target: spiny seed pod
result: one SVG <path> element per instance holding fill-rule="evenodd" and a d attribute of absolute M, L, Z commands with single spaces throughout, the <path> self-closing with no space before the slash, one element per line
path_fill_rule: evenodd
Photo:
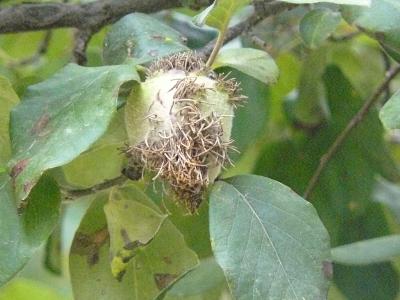
<path fill-rule="evenodd" d="M 195 212 L 201 203 L 203 193 L 209 184 L 215 180 L 224 165 L 230 162 L 228 152 L 233 146 L 230 138 L 234 109 L 245 97 L 240 94 L 239 83 L 232 79 L 206 72 L 204 61 L 192 52 L 177 54 L 157 61 L 149 67 L 146 80 L 129 97 L 125 116 L 129 141 L 126 153 L 134 164 L 141 163 L 144 169 L 155 173 L 154 179 L 159 177 L 168 182 L 176 197 L 191 213 Z"/>

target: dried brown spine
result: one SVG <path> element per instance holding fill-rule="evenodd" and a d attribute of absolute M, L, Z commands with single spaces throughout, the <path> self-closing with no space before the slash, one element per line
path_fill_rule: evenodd
<path fill-rule="evenodd" d="M 159 60 L 149 67 L 147 72 L 148 80 L 160 74 L 173 70 L 184 71 L 187 76 L 176 80 L 170 90 L 174 92 L 172 105 L 168 114 L 173 115 L 170 127 L 163 128 L 159 126 L 160 119 L 156 115 L 149 113 L 146 119 L 151 125 L 152 129 L 141 143 L 128 147 L 127 154 L 143 164 L 145 169 L 155 173 L 154 179 L 159 177 L 168 183 L 180 202 L 192 213 L 196 211 L 200 204 L 204 193 L 210 182 L 209 173 L 210 168 L 221 167 L 231 162 L 229 158 L 228 151 L 234 148 L 231 141 L 224 137 L 223 118 L 228 116 L 219 115 L 217 111 L 204 114 L 201 108 L 208 104 L 207 93 L 207 88 L 204 83 L 199 83 L 198 76 L 204 76 L 205 66 L 203 61 L 192 52 L 176 54 L 166 59 Z M 234 107 L 246 98 L 240 95 L 241 89 L 235 79 L 227 79 L 228 75 L 213 76 L 209 80 L 215 81 L 215 89 L 229 95 L 229 104 Z M 157 99 L 161 103 L 163 99 Z"/>

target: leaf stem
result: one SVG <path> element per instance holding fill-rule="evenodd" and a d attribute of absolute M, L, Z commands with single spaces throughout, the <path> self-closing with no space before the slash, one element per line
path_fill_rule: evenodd
<path fill-rule="evenodd" d="M 364 104 L 360 109 L 349 122 L 333 143 L 325 154 L 321 158 L 319 164 L 312 177 L 308 184 L 303 196 L 306 199 L 310 197 L 316 186 L 323 172 L 326 168 L 328 164 L 348 137 L 353 129 L 357 127 L 368 114 L 369 111 L 380 98 L 380 97 L 386 90 L 389 86 L 391 82 L 400 72 L 400 64 L 389 71 L 387 73 L 383 81 L 374 93 Z"/>
<path fill-rule="evenodd" d="M 72 201 L 72 200 L 86 196 L 97 193 L 97 192 L 105 190 L 118 185 L 121 185 L 127 181 L 129 179 L 123 174 L 121 174 L 121 175 L 115 178 L 107 180 L 101 183 L 88 188 L 75 190 L 62 190 L 64 197 L 63 197 L 65 201 Z"/>
<path fill-rule="evenodd" d="M 207 61 L 206 66 L 208 68 L 210 68 L 214 62 L 220 50 L 224 43 L 226 30 L 222 30 L 218 35 L 216 42 L 212 51 Z"/>

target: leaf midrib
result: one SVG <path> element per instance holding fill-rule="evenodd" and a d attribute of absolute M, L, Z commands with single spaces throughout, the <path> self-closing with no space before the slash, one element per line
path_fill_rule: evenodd
<path fill-rule="evenodd" d="M 285 268 L 281 259 L 273 242 L 266 228 L 262 222 L 262 221 L 258 215 L 253 207 L 247 199 L 235 186 L 231 185 L 234 189 L 240 196 L 242 198 L 244 202 L 249 208 L 261 226 L 262 229 L 270 243 L 273 249 L 274 253 L 277 258 L 280 265 L 285 275 L 287 281 L 292 292 L 296 298 L 297 299 L 299 299 L 295 291 L 291 281 Z"/>

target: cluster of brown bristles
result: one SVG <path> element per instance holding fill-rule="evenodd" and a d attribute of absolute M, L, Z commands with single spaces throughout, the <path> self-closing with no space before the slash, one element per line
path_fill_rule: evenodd
<path fill-rule="evenodd" d="M 173 123 L 165 129 L 160 130 L 156 123 L 161 121 L 156 117 L 151 115 L 147 116 L 148 122 L 153 123 L 155 129 L 139 144 L 129 146 L 126 152 L 131 159 L 142 162 L 144 169 L 155 173 L 154 179 L 159 177 L 168 183 L 180 202 L 192 213 L 197 210 L 202 200 L 202 196 L 210 182 L 209 173 L 210 168 L 221 167 L 232 163 L 229 158 L 228 151 L 233 149 L 232 140 L 224 138 L 224 130 L 222 122 L 222 117 L 234 117 L 232 116 L 224 116 L 215 111 L 206 114 L 201 110 L 202 106 L 207 105 L 207 87 L 199 82 L 193 72 L 200 72 L 205 71 L 204 63 L 200 58 L 192 53 L 180 53 L 165 59 L 159 60 L 148 68 L 148 77 L 157 76 L 157 72 L 166 72 L 173 69 L 185 71 L 189 75 L 177 81 L 170 90 L 174 90 L 173 103 L 170 112 L 173 116 Z M 212 75 L 220 88 L 229 95 L 230 105 L 235 106 L 246 98 L 241 96 L 239 84 L 233 79 L 227 79 L 227 76 L 220 76 Z"/>

